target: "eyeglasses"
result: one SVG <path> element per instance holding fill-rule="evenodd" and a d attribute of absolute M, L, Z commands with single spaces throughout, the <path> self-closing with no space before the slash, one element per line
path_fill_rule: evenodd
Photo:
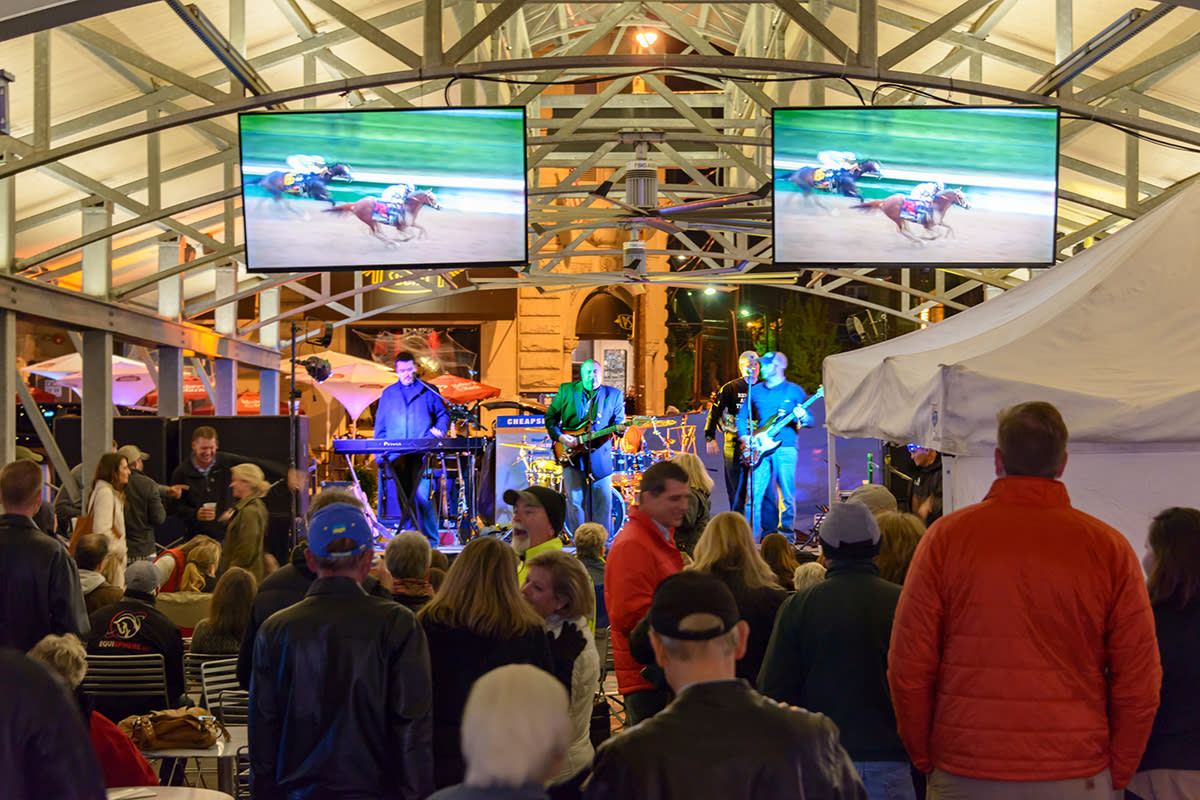
<path fill-rule="evenodd" d="M 913 443 L 907 443 L 906 447 L 909 453 L 914 453 L 920 450 L 928 450 L 929 448 Z"/>

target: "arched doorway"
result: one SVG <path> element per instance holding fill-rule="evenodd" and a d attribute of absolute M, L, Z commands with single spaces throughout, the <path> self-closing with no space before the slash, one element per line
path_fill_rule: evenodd
<path fill-rule="evenodd" d="M 593 358 L 603 366 L 604 383 L 619 389 L 629 397 L 634 385 L 634 350 L 632 342 L 634 326 L 634 311 L 632 306 L 611 289 L 602 289 L 592 293 L 584 300 L 577 317 L 575 336 L 580 341 L 572 355 L 573 379 L 578 377 L 578 364 Z"/>

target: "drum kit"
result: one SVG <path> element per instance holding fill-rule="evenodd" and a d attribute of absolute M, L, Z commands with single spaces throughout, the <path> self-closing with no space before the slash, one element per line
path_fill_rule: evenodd
<path fill-rule="evenodd" d="M 620 506 L 625 507 L 634 504 L 642 473 L 652 464 L 669 459 L 681 452 L 694 452 L 694 426 L 682 426 L 676 438 L 659 430 L 679 424 L 677 420 L 663 419 L 644 426 L 630 426 L 622 435 L 614 438 L 613 457 L 614 471 L 613 475 L 614 501 L 620 500 Z M 501 446 L 519 448 L 518 462 L 522 467 L 528 485 L 538 485 L 562 491 L 562 464 L 547 456 L 551 443 L 549 436 L 540 437 L 532 441 L 526 435 L 521 442 L 501 443 Z"/>

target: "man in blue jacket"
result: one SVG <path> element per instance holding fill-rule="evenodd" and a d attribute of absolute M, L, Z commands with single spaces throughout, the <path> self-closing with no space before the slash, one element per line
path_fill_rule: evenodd
<path fill-rule="evenodd" d="M 397 356 L 394 368 L 399 381 L 383 391 L 379 402 L 373 436 L 377 439 L 405 439 L 444 438 L 449 426 L 449 413 L 443 400 L 435 389 L 417 378 L 417 368 L 413 354 L 401 351 Z M 426 478 L 426 455 L 419 453 L 376 457 L 382 466 L 386 464 L 393 480 L 404 520 L 399 524 L 401 529 L 409 519 L 413 527 L 421 531 L 435 548 L 439 545 L 438 518 L 430 499 L 431 481 Z"/>

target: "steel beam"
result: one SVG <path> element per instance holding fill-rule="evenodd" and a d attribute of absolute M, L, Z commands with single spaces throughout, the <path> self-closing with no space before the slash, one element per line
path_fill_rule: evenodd
<path fill-rule="evenodd" d="M 0 382 L 0 425 L 0 465 L 7 464 L 15 460 L 16 432 L 16 393 Z M 16 321 L 17 315 L 13 311 L 0 310 L 0 375 L 8 375 L 10 380 L 23 385 L 23 380 L 17 369 Z"/>
<path fill-rule="evenodd" d="M 220 416 L 231 416 L 236 414 L 237 402 L 237 362 L 229 359 L 218 358 L 213 361 L 214 373 L 213 377 L 214 399 L 214 414 Z"/>
<path fill-rule="evenodd" d="M 171 321 L 69 290 L 20 277 L 0 275 L 0 309 L 16 310 L 25 318 L 34 318 L 73 329 L 106 331 L 117 335 L 124 341 L 143 344 L 147 346 L 165 344 L 197 352 L 207 356 L 232 358 L 258 369 L 277 369 L 279 364 L 279 354 L 253 343 L 222 337 L 201 326 Z"/>
<path fill-rule="evenodd" d="M 183 352 L 179 347 L 161 346 L 158 349 L 158 416 L 166 418 L 175 418 L 183 415 L 184 399 L 183 364 Z"/>

